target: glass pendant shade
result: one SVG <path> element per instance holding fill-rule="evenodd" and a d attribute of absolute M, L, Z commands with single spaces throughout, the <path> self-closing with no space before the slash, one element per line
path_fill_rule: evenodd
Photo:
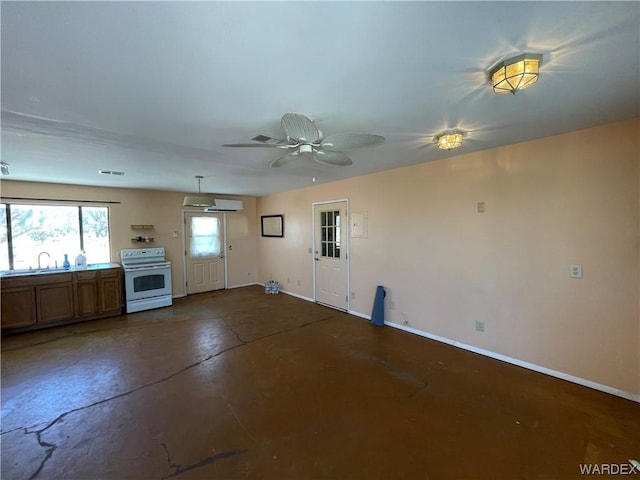
<path fill-rule="evenodd" d="M 449 150 L 459 147 L 462 143 L 463 137 L 462 133 L 458 132 L 452 132 L 443 134 L 437 138 L 437 144 L 440 149 Z"/>
<path fill-rule="evenodd" d="M 215 206 L 215 203 L 213 197 L 201 195 L 196 196 L 195 194 L 191 196 L 185 196 L 183 202 L 183 206 L 200 207 L 210 207 Z"/>
<path fill-rule="evenodd" d="M 498 94 L 514 93 L 527 88 L 533 84 L 538 80 L 539 72 L 539 68 L 542 62 L 542 55 L 538 54 L 525 54 L 506 60 L 500 63 L 490 71 L 491 80 L 494 92 Z"/>
<path fill-rule="evenodd" d="M 200 189 L 200 182 L 203 176 L 196 176 L 198 183 L 198 195 L 189 195 L 185 196 L 183 202 L 183 206 L 196 207 L 211 207 L 215 206 L 215 202 L 213 197 L 211 196 L 201 194 Z"/>

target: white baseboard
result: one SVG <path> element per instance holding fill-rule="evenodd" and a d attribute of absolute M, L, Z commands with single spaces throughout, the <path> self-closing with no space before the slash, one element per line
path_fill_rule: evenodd
<path fill-rule="evenodd" d="M 618 389 L 558 371 L 554 370 L 511 357 L 476 347 L 443 337 L 392 322 L 384 321 L 385 325 L 395 328 L 443 343 L 470 351 L 495 359 L 564 380 L 640 403 L 640 394 L 635 394 Z M 369 320 L 372 316 L 351 310 L 347 313 Z"/>
<path fill-rule="evenodd" d="M 314 302 L 316 301 L 312 298 L 308 297 L 302 295 L 287 291 L 283 290 L 279 290 L 280 292 L 291 296 L 305 300 L 310 302 Z"/>
<path fill-rule="evenodd" d="M 371 316 L 356 311 L 350 310 L 349 309 L 347 313 L 348 313 L 355 316 L 363 318 L 369 320 L 371 320 Z"/>
<path fill-rule="evenodd" d="M 227 289 L 232 289 L 245 287 L 250 286 L 259 285 L 263 285 L 263 284 L 256 282 L 252 282 L 250 283 L 242 284 L 230 286 L 227 287 Z"/>
<path fill-rule="evenodd" d="M 551 376 L 610 394 L 640 403 L 640 394 L 635 394 L 618 389 L 558 371 L 547 368 L 518 359 L 476 347 L 443 337 L 425 332 L 404 325 L 384 321 L 385 325 L 402 330 L 427 338 L 460 348 L 508 363 Z"/>
<path fill-rule="evenodd" d="M 635 394 L 565 373 L 527 362 L 522 360 L 497 353 L 433 334 L 432 334 L 403 325 L 392 322 L 384 321 L 385 325 L 453 346 L 521 367 L 580 385 L 640 403 L 640 394 Z M 371 316 L 363 313 L 348 309 L 347 313 L 370 321 Z M 280 292 L 311 302 L 316 301 L 312 298 L 307 297 L 291 292 L 280 290 Z M 265 285 L 260 283 L 254 283 L 253 285 Z"/>

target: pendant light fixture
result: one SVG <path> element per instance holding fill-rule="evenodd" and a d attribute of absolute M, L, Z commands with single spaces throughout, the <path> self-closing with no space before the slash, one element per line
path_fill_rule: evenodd
<path fill-rule="evenodd" d="M 213 197 L 206 195 L 202 195 L 200 189 L 200 183 L 203 176 L 198 175 L 194 177 L 198 180 L 198 195 L 191 195 L 185 196 L 183 202 L 183 206 L 196 207 L 211 207 L 215 206 L 215 202 Z"/>
<path fill-rule="evenodd" d="M 542 54 L 535 54 L 526 53 L 503 61 L 490 70 L 490 76 L 494 92 L 497 94 L 516 93 L 527 88 L 537 82 L 539 74 L 539 68 L 542 62 Z"/>
<path fill-rule="evenodd" d="M 463 136 L 461 132 L 454 130 L 455 131 L 446 132 L 441 135 L 437 137 L 437 144 L 439 148 L 445 150 L 449 150 L 460 147 L 462 144 Z"/>

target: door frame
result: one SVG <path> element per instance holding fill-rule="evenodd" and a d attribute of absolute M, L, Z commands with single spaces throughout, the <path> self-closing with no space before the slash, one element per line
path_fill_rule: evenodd
<path fill-rule="evenodd" d="M 223 241 L 223 247 L 222 251 L 224 256 L 224 289 L 228 289 L 228 269 L 227 234 L 227 217 L 226 212 L 205 212 L 198 210 L 194 210 L 182 209 L 182 248 L 183 270 L 183 288 L 184 296 L 188 296 L 187 289 L 187 262 L 186 229 L 186 214 L 188 213 L 192 214 L 196 213 L 208 214 L 206 213 L 217 214 L 222 214 L 223 232 L 224 230 Z"/>
<path fill-rule="evenodd" d="M 347 297 L 346 308 L 346 312 L 350 312 L 350 302 L 351 298 L 350 283 L 350 243 L 349 198 L 343 198 L 341 199 L 313 202 L 311 206 L 311 213 L 312 255 L 311 259 L 312 265 L 312 275 L 313 297 L 314 302 L 317 303 L 316 268 L 315 254 L 316 250 L 316 229 L 315 210 L 317 206 L 328 204 L 345 202 L 345 210 L 345 220 L 343 224 L 345 232 L 345 245 L 346 281 L 346 290 Z"/>

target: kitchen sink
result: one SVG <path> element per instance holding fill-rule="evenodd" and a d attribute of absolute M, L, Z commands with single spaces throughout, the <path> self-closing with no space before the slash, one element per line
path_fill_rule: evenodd
<path fill-rule="evenodd" d="M 31 275 L 37 275 L 54 273 L 58 273 L 62 272 L 69 271 L 69 269 L 60 267 L 57 268 L 52 268 L 30 269 L 23 269 L 5 270 L 0 272 L 0 277 L 20 276 Z"/>

